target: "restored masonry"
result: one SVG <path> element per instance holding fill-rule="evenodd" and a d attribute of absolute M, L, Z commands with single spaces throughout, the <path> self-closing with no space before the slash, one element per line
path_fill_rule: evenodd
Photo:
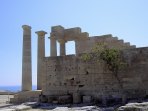
<path fill-rule="evenodd" d="M 27 101 L 27 98 L 24 99 L 24 95 L 29 95 L 34 101 L 40 99 L 41 102 L 58 103 L 78 103 L 82 102 L 86 103 L 93 102 L 102 102 L 102 104 L 106 104 L 110 100 L 120 100 L 124 102 L 129 99 L 140 98 L 144 98 L 148 96 L 148 47 L 138 48 L 134 45 L 130 45 L 130 43 L 120 40 L 116 37 L 114 37 L 110 34 L 106 35 L 90 37 L 87 32 L 82 32 L 80 27 L 78 27 L 67 29 L 61 26 L 55 26 L 51 28 L 50 38 L 49 36 L 50 42 L 50 57 L 45 57 L 45 34 L 48 34 L 44 31 L 40 31 L 36 32 L 38 36 L 38 55 L 37 60 L 38 58 L 37 69 L 37 87 L 38 91 L 31 91 L 31 84 L 32 83 L 28 82 L 31 78 L 30 70 L 26 70 L 29 72 L 25 72 L 23 68 L 22 88 L 23 87 L 28 87 L 22 89 L 23 91 L 30 90 L 29 92 L 23 92 L 19 94 L 12 100 L 13 102 L 20 101 Z M 107 43 L 108 47 L 113 48 L 115 47 L 121 49 L 123 58 L 128 64 L 127 68 L 119 72 L 118 75 L 123 87 L 121 89 L 119 82 L 116 77 L 112 73 L 112 72 L 108 70 L 104 63 L 101 63 L 93 61 L 84 62 L 81 58 L 81 54 L 86 53 L 91 53 L 93 47 L 98 43 L 102 43 L 103 42 Z M 75 45 L 76 55 L 66 55 L 66 47 L 65 43 L 69 41 L 74 41 Z M 60 45 L 60 56 L 57 56 L 57 41 Z M 29 59 L 25 68 L 31 69 L 31 63 Z M 29 32 L 27 32 L 28 38 L 31 36 Z M 23 45 L 25 49 L 30 46 Z M 27 57 L 31 57 L 30 52 Z M 26 61 L 23 61 L 23 64 L 26 64 Z M 31 31 L 27 27 L 27 31 Z M 23 53 L 23 58 L 26 57 Z M 27 78 L 27 83 L 26 81 L 25 77 Z M 31 40 L 29 39 L 23 39 L 26 40 Z M 41 91 L 43 96 L 41 96 Z"/>

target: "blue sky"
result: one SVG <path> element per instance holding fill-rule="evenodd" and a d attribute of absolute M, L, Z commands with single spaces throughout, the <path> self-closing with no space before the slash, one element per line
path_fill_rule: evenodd
<path fill-rule="evenodd" d="M 51 26 L 60 25 L 64 26 L 66 28 L 77 27 L 77 26 L 81 27 L 83 31 L 89 32 L 90 36 L 97 35 L 112 34 L 113 36 L 117 36 L 121 39 L 124 39 L 125 42 L 129 42 L 137 47 L 141 47 L 148 46 L 148 0 L 0 0 L 0 60 L 0 86 L 13 85 L 21 85 L 21 79 L 22 57 L 22 30 L 21 26 L 24 24 L 30 25 L 32 28 L 32 64 L 33 72 L 32 70 L 33 78 L 33 84 L 36 84 L 36 73 L 37 41 L 37 37 L 34 31 L 43 30 L 49 32 L 46 36 L 46 56 L 50 56 L 50 43 L 48 39 L 50 31 Z M 67 43 L 67 54 L 74 53 L 74 43 Z"/>

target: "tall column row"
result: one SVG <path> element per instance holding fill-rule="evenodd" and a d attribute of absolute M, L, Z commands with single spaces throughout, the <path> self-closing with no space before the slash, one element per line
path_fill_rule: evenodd
<path fill-rule="evenodd" d="M 31 27 L 27 25 L 24 25 L 22 26 L 23 30 L 23 47 L 22 64 L 22 91 L 27 91 L 32 90 L 32 68 L 31 51 Z M 43 77 L 44 73 L 43 64 L 43 59 L 45 56 L 45 34 L 47 34 L 47 32 L 43 31 L 37 31 L 36 33 L 38 36 L 38 44 L 37 55 L 37 88 L 38 90 L 42 90 Z M 57 43 L 56 45 L 57 39 L 53 36 L 51 36 L 50 39 L 50 52 L 51 56 L 57 56 Z M 58 41 L 60 44 L 60 56 L 62 56 L 66 55 L 65 45 L 66 41 L 63 39 L 58 40 Z"/>
<path fill-rule="evenodd" d="M 55 37 L 51 36 L 50 38 L 49 36 L 50 42 L 50 56 L 57 56 L 57 45 L 56 41 L 57 41 Z M 66 55 L 66 51 L 65 46 L 66 41 L 62 39 L 59 39 L 58 41 L 60 44 L 60 56 L 62 56 Z"/>

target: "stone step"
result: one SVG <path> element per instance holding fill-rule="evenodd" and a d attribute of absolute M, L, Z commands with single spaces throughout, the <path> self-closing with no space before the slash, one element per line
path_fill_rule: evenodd
<path fill-rule="evenodd" d="M 120 42 L 118 43 L 124 44 L 124 40 L 121 39 L 117 41 Z"/>
<path fill-rule="evenodd" d="M 95 42 L 95 43 L 99 42 L 97 43 L 102 42 L 109 42 L 113 40 L 113 38 L 111 34 L 107 35 L 97 36 L 90 37 L 90 40 Z"/>
<path fill-rule="evenodd" d="M 126 46 L 130 46 L 130 42 L 126 42 L 124 43 Z"/>
<path fill-rule="evenodd" d="M 118 37 L 113 37 L 114 40 L 118 40 Z"/>
<path fill-rule="evenodd" d="M 41 90 L 38 90 L 34 91 L 30 91 L 20 92 L 17 94 L 13 96 L 15 97 L 11 99 L 10 102 L 13 103 L 13 102 L 16 103 L 28 102 L 33 101 L 38 101 L 39 97 L 40 93 L 41 95 Z"/>
<path fill-rule="evenodd" d="M 136 48 L 136 45 L 132 45 L 129 47 L 133 48 Z"/>

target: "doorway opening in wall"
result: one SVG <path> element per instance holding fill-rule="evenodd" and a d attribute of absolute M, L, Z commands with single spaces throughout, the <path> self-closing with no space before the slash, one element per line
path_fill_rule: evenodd
<path fill-rule="evenodd" d="M 76 54 L 75 46 L 75 42 L 73 41 L 68 41 L 66 44 L 66 55 Z"/>

